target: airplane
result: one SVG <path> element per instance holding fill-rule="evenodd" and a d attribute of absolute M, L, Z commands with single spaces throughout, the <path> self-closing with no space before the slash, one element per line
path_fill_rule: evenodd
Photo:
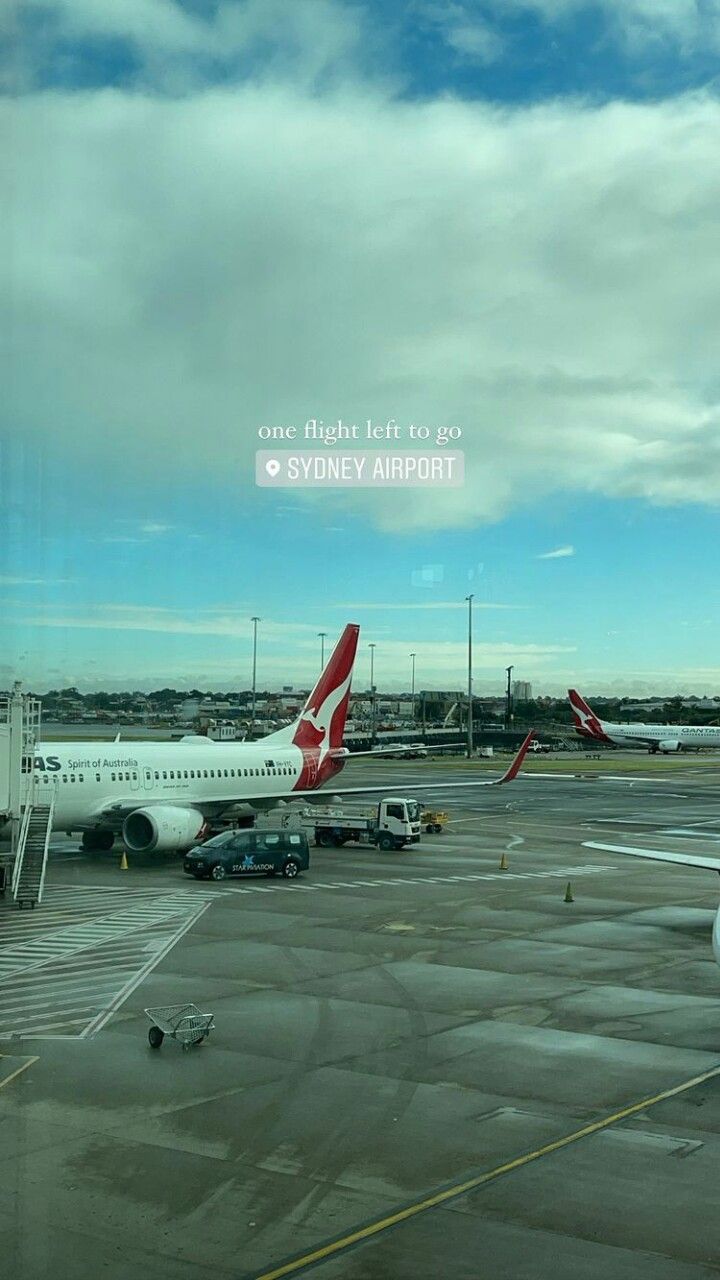
<path fill-rule="evenodd" d="M 357 625 L 348 623 L 296 722 L 251 743 L 216 743 L 203 736 L 188 735 L 176 743 L 127 741 L 109 744 L 96 741 L 36 744 L 34 761 L 37 799 L 55 794 L 53 830 L 81 833 L 84 850 L 110 850 L 118 832 L 131 852 L 184 851 L 207 837 L 213 825 L 237 816 L 313 795 L 340 772 L 351 754 L 342 744 L 359 632 Z M 493 780 L 442 783 L 442 790 L 505 784 L 516 777 L 533 736 L 531 730 L 505 774 Z M 332 789 L 332 797 L 386 792 L 388 784 Z M 428 790 L 428 782 L 403 784 L 403 791 Z M 357 752 L 351 756 L 370 756 L 374 752 Z"/>
<path fill-rule="evenodd" d="M 646 745 L 650 753 L 670 753 L 692 748 L 720 747 L 720 726 L 658 725 L 634 723 L 616 723 L 600 720 L 588 704 L 576 690 L 570 688 L 568 695 L 572 710 L 575 729 L 580 736 L 608 744 L 623 745 Z"/>
<path fill-rule="evenodd" d="M 710 870 L 720 874 L 720 858 L 699 854 L 690 854 L 654 849 L 647 849 L 599 842 L 587 841 L 584 847 L 656 861 Z M 714 922 L 712 938 L 712 944 L 715 961 L 720 966 L 720 908 L 719 906 Z"/>

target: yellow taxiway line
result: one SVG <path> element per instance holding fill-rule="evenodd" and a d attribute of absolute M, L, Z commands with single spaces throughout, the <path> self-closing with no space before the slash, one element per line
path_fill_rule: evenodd
<path fill-rule="evenodd" d="M 296 1274 L 303 1269 L 331 1258 L 412 1218 L 468 1193 L 512 1172 L 622 1121 L 633 1115 L 690 1089 L 720 1075 L 720 1064 L 673 1087 L 629 1105 L 560 1138 L 484 1172 L 455 1183 L 383 1217 L 370 1222 L 339 1238 L 256 1275 L 253 1280 L 276 1280 Z"/>

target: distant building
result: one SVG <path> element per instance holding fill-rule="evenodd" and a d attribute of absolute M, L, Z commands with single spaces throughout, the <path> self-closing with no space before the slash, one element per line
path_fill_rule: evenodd
<path fill-rule="evenodd" d="M 212 722 L 207 729 L 207 737 L 214 741 L 231 741 L 237 739 L 238 735 L 235 725 L 229 722 Z"/>
<path fill-rule="evenodd" d="M 530 682 L 518 680 L 513 682 L 512 691 L 514 701 L 524 702 L 532 700 L 532 686 Z"/>
<path fill-rule="evenodd" d="M 283 694 L 276 697 L 272 702 L 267 704 L 269 710 L 282 717 L 293 717 L 298 716 L 306 699 L 298 694 Z"/>

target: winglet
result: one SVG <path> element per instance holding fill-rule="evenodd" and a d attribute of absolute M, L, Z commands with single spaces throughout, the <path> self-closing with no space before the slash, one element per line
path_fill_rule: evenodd
<path fill-rule="evenodd" d="M 502 784 L 514 780 L 520 770 L 530 745 L 535 735 L 535 730 L 533 729 L 528 733 L 516 755 L 504 775 L 496 780 L 496 784 Z"/>

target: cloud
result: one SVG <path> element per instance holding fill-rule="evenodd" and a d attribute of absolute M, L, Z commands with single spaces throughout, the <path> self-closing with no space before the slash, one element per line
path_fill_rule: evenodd
<path fill-rule="evenodd" d="M 38 649 L 23 655 L 7 672 L 37 687 L 44 681 L 89 687 L 87 673 L 79 654 L 104 652 L 99 634 L 104 632 L 118 638 L 116 655 L 106 675 L 92 673 L 92 687 L 154 687 L 171 684 L 180 687 L 200 682 L 247 687 L 253 629 L 249 614 L 225 608 L 186 611 L 165 606 L 107 603 L 76 609 L 25 607 L 7 615 L 7 625 L 39 628 Z M 463 625 L 457 640 L 396 639 L 374 631 L 379 637 L 375 649 L 375 669 L 381 689 L 408 689 L 408 656 L 411 649 L 416 653 L 416 688 L 461 688 L 466 680 L 467 648 Z M 318 624 L 261 620 L 258 630 L 258 679 L 274 688 L 289 683 L 307 684 L 317 678 Z M 575 645 L 522 639 L 481 641 L 478 637 L 472 649 L 477 691 L 481 690 L 484 678 L 500 681 L 508 661 L 522 667 L 530 679 L 547 672 L 560 679 L 567 655 L 576 653 Z M 153 674 L 153 662 L 140 642 L 129 637 L 151 632 L 165 637 L 163 676 Z M 363 640 L 355 666 L 353 687 L 362 690 L 369 683 L 369 654 Z M 63 675 L 51 677 L 47 663 L 64 662 Z M 41 633 L 47 630 L 57 633 L 50 646 L 43 645 Z M 325 652 L 328 656 L 337 636 L 329 629 Z M 216 639 L 207 653 L 208 644 L 193 645 L 193 640 Z"/>
<path fill-rule="evenodd" d="M 361 6 L 329 0 L 307 0 L 289 5 L 283 0 L 215 0 L 212 5 L 191 5 L 168 0 L 125 0 L 120 4 L 106 4 L 104 0 L 25 0 L 25 41 L 16 40 L 9 76 L 14 87 L 26 87 L 48 76 L 55 85 L 64 74 L 83 68 L 87 76 L 94 62 L 104 69 L 103 53 L 109 52 L 129 65 L 133 90 L 145 84 L 169 93 L 189 93 L 205 82 L 254 76 L 260 78 L 292 78 L 296 84 L 323 88 L 353 74 L 361 64 L 367 74 L 373 70 L 373 43 Z"/>
<path fill-rule="evenodd" d="M 73 579 L 65 578 L 40 578 L 0 575 L 0 585 L 5 586 L 49 586 L 64 585 L 73 581 Z"/>
<path fill-rule="evenodd" d="M 578 16 L 594 16 L 599 12 L 605 20 L 609 34 L 635 53 L 644 46 L 670 42 L 680 53 L 688 54 L 698 49 L 720 48 L 720 3 L 716 0 L 491 0 L 496 13 L 507 13 L 508 9 L 540 15 L 548 25 L 555 25 Z"/>
<path fill-rule="evenodd" d="M 428 601 L 413 602 L 350 602 L 332 603 L 324 607 L 352 610 L 459 610 L 467 611 L 467 603 L 462 601 Z M 497 610 L 513 610 L 526 608 L 528 606 L 520 605 L 493 603 L 475 601 L 472 609 Z"/>
<path fill-rule="evenodd" d="M 470 6 L 459 1 L 449 3 L 445 0 L 416 0 L 414 17 L 421 23 L 438 32 L 444 42 L 464 60 L 488 65 L 498 60 L 504 52 L 504 41 L 498 32 Z"/>
<path fill-rule="evenodd" d="M 641 105 L 558 102 L 512 111 L 481 103 L 394 101 L 380 90 L 359 84 L 314 96 L 276 80 L 174 98 L 137 92 L 36 93 L 6 105 L 17 163 L 13 185 L 11 279 L 3 292 L 14 343 L 14 375 L 5 395 L 6 424 L 33 444 L 61 445 L 70 465 L 101 468 L 134 487 L 161 472 L 164 484 L 211 486 L 216 501 L 235 501 L 241 485 L 251 485 L 258 424 L 342 418 L 461 425 L 467 477 L 465 489 L 311 492 L 296 496 L 333 524 L 341 511 L 367 515 L 386 531 L 435 530 L 487 522 L 562 492 L 715 506 L 720 492 L 720 416 L 718 405 L 717 141 L 720 103 L 703 94 Z"/>
<path fill-rule="evenodd" d="M 117 603 L 87 604 L 81 613 L 61 607 L 54 611 L 44 608 L 42 613 L 23 612 L 15 619 L 24 625 L 43 628 L 150 632 L 165 633 L 189 636 L 198 635 L 226 636 L 235 639 L 252 639 L 253 627 L 249 612 L 230 608 L 184 610 L 163 606 Z M 264 643 L 284 642 L 291 636 L 295 645 L 312 642 L 312 649 L 317 631 L 316 625 L 296 622 L 279 623 L 269 619 L 260 619 L 258 631 Z"/>
<path fill-rule="evenodd" d="M 481 6 L 476 0 L 414 0 L 415 22 L 439 36 L 449 48 L 464 58 L 488 65 L 505 56 L 512 59 L 518 45 L 517 34 L 525 29 L 528 18 L 538 19 L 548 30 L 548 39 L 576 33 L 587 43 L 587 35 L 580 24 L 592 23 L 595 48 L 589 52 L 607 55 L 608 45 L 615 53 L 646 62 L 648 56 L 669 50 L 683 58 L 720 47 L 720 0 L 484 0 Z"/>
<path fill-rule="evenodd" d="M 150 535 L 159 535 L 173 530 L 174 526 L 170 524 L 154 522 L 147 522 L 140 525 L 140 532 Z"/>
<path fill-rule="evenodd" d="M 535 559 L 548 560 L 571 557 L 575 555 L 575 548 L 571 545 L 564 545 L 553 550 L 537 555 Z"/>

